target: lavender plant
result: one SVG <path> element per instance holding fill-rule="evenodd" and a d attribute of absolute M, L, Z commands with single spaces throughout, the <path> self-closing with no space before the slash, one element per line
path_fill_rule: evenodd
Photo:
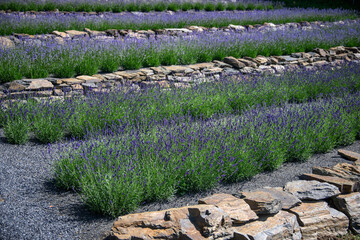
<path fill-rule="evenodd" d="M 45 76 L 45 72 L 60 77 L 71 77 L 75 75 L 89 74 L 90 75 L 95 73 L 110 61 L 115 61 L 109 70 L 117 69 L 117 64 L 126 69 L 135 69 L 145 66 L 183 64 L 213 60 L 221 60 L 227 56 L 242 57 L 247 56 L 254 57 L 258 55 L 268 56 L 273 55 L 285 55 L 294 52 L 300 52 L 309 51 L 316 47 L 327 48 L 340 45 L 349 46 L 360 46 L 360 39 L 356 36 L 360 35 L 360 22 L 336 25 L 326 28 L 316 28 L 306 31 L 297 29 L 261 32 L 251 31 L 244 33 L 230 32 L 225 35 L 221 32 L 213 33 L 196 33 L 180 37 L 174 37 L 168 36 L 160 39 L 153 37 L 142 39 L 131 38 L 108 40 L 81 39 L 65 40 L 64 45 L 51 40 L 41 42 L 25 41 L 14 49 L 0 48 L 0 82 L 7 82 L 11 80 L 19 79 L 23 76 L 32 77 Z M 42 75 L 34 75 L 30 73 L 36 73 Z"/>
<path fill-rule="evenodd" d="M 153 1 L 150 3 L 146 1 L 132 1 L 116 0 L 106 1 L 86 0 L 88 1 L 80 0 L 66 0 L 58 1 L 52 0 L 42 1 L 30 0 L 32 1 L 24 0 L 0 0 L 0 10 L 25 11 L 55 11 L 53 10 L 68 11 L 93 12 L 101 12 L 110 11 L 114 12 L 131 11 L 141 11 L 145 12 L 152 11 L 163 11 L 167 10 L 174 11 L 181 9 L 185 11 L 193 9 L 196 10 L 200 10 L 204 9 L 204 6 L 209 4 L 216 5 L 216 1 L 204 1 L 200 2 L 184 1 Z M 249 9 L 254 9 L 255 5 L 264 9 L 274 9 L 274 4 L 269 1 L 249 0 L 243 0 L 238 2 L 249 7 Z M 276 7 L 281 7 L 281 4 L 275 4 Z M 219 11 L 225 10 L 225 8 L 220 8 Z M 221 4 L 225 6 L 232 3 L 228 3 L 226 4 Z"/>
<path fill-rule="evenodd" d="M 239 116 L 221 116 L 209 120 L 186 123 L 179 121 L 175 118 L 162 124 L 150 131 L 133 130 L 123 135 L 111 134 L 107 137 L 81 142 L 74 142 L 67 146 L 58 160 L 55 168 L 57 184 L 65 188 L 74 188 L 79 191 L 83 200 L 92 210 L 115 217 L 132 211 L 142 202 L 168 198 L 173 194 L 181 194 L 191 191 L 199 191 L 209 189 L 221 182 L 229 182 L 240 181 L 252 176 L 261 171 L 275 169 L 286 161 L 304 161 L 313 154 L 324 151 L 323 147 L 319 145 L 319 138 L 329 148 L 353 142 L 360 129 L 359 113 L 360 99 L 359 93 L 351 95 L 344 95 L 340 98 L 325 98 L 320 101 L 286 105 L 275 107 L 257 107 L 250 109 Z"/>
<path fill-rule="evenodd" d="M 313 21 L 337 21 L 358 18 L 358 14 L 354 11 L 337 9 L 333 10 L 303 9 L 281 9 L 272 11 L 260 11 L 244 12 L 240 11 L 230 12 L 179 12 L 172 14 L 167 13 L 145 14 L 141 14 L 123 13 L 119 14 L 115 13 L 104 13 L 97 15 L 88 15 L 80 13 L 56 13 L 52 12 L 34 15 L 28 13 L 24 14 L 16 13 L 12 13 L 0 14 L 0 35 L 11 35 L 12 33 L 43 34 L 50 33 L 53 31 L 78 30 L 83 31 L 85 27 L 94 30 L 121 29 L 143 30 L 152 29 L 175 28 L 180 28 L 194 25 L 208 27 L 225 27 L 230 24 L 241 25 L 249 25 L 262 24 L 266 22 L 271 22 L 276 24 L 280 24 L 292 22 Z M 208 6 L 209 11 L 213 8 Z"/>
<path fill-rule="evenodd" d="M 36 101 L 30 101 L 26 104 L 14 102 L 8 107 L 3 99 L 1 115 L 2 125 L 12 124 L 12 116 L 17 116 L 28 119 L 32 126 L 31 130 L 41 142 L 54 142 L 65 136 L 80 139 L 99 131 L 116 131 L 130 129 L 151 129 L 160 122 L 175 118 L 179 121 L 187 122 L 193 120 L 205 120 L 213 118 L 219 115 L 241 114 L 250 108 L 258 106 L 279 106 L 287 102 L 299 104 L 315 99 L 331 96 L 340 96 L 344 93 L 357 93 L 360 89 L 359 64 L 343 65 L 340 69 L 333 70 L 329 67 L 323 68 L 321 72 L 313 71 L 301 71 L 297 73 L 286 74 L 279 77 L 269 75 L 264 77 L 258 76 L 249 81 L 242 75 L 221 78 L 218 82 L 198 85 L 190 89 L 173 89 L 169 91 L 164 91 L 157 89 L 148 89 L 141 92 L 124 92 L 120 88 L 118 92 L 108 93 L 89 93 L 86 98 L 66 98 L 63 102 L 50 100 Z"/>

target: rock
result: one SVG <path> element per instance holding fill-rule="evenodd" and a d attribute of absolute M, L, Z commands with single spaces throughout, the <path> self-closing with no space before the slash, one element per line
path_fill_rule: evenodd
<path fill-rule="evenodd" d="M 334 185 L 339 189 L 341 193 L 350 193 L 356 191 L 358 188 L 358 184 L 356 184 L 356 182 L 351 181 L 341 178 L 337 177 L 325 176 L 314 174 L 304 174 L 300 176 L 301 179 L 308 180 L 316 180 L 316 181 L 328 183 Z"/>
<path fill-rule="evenodd" d="M 243 63 L 248 67 L 257 68 L 257 64 L 251 61 L 244 59 L 239 59 L 237 60 Z"/>
<path fill-rule="evenodd" d="M 323 201 L 319 201 L 321 202 L 303 203 L 297 207 L 290 209 L 290 212 L 296 214 L 299 222 L 302 235 L 302 238 L 308 240 L 316 240 L 325 237 L 328 239 L 334 238 L 340 235 L 346 235 L 349 224 L 349 220 L 346 215 L 340 212 L 335 209 L 329 207 L 327 203 Z"/>
<path fill-rule="evenodd" d="M 359 166 L 360 166 L 360 160 L 357 161 L 356 162 L 355 160 L 354 165 Z"/>
<path fill-rule="evenodd" d="M 297 180 L 299 181 L 295 181 L 289 182 L 285 185 L 284 190 L 289 192 L 301 200 L 320 200 L 329 198 L 337 195 L 341 193 L 340 192 L 337 187 L 333 185 L 328 183 L 324 183 L 317 181 L 313 181 Z"/>
<path fill-rule="evenodd" d="M 324 66 L 328 64 L 328 62 L 323 60 L 324 61 L 317 61 L 312 63 L 312 66 L 319 67 L 320 67 Z"/>
<path fill-rule="evenodd" d="M 351 161 L 356 161 L 360 160 L 360 154 L 358 153 L 357 153 L 343 149 L 339 149 L 338 152 L 339 155 L 344 158 Z"/>
<path fill-rule="evenodd" d="M 258 218 L 255 212 L 251 210 L 250 206 L 243 200 L 233 196 L 234 195 L 226 194 L 214 194 L 214 195 L 204 198 L 201 199 L 197 202 L 200 204 L 205 204 L 214 205 L 219 208 L 221 209 L 228 214 L 234 224 L 241 224 L 249 221 L 258 219 Z"/>
<path fill-rule="evenodd" d="M 200 63 L 196 64 L 188 65 L 188 68 L 190 68 L 196 71 L 197 70 L 201 70 L 209 68 L 212 68 L 216 65 L 213 63 Z"/>
<path fill-rule="evenodd" d="M 233 30 L 236 31 L 246 31 L 246 28 L 244 26 L 238 25 L 229 24 L 228 28 Z"/>
<path fill-rule="evenodd" d="M 67 79 L 62 79 L 62 82 L 69 85 L 73 84 L 77 84 L 85 82 L 86 81 L 74 78 L 65 78 Z"/>
<path fill-rule="evenodd" d="M 168 81 L 162 80 L 164 81 L 158 81 L 157 84 L 158 84 L 160 88 L 170 88 L 170 85 Z"/>
<path fill-rule="evenodd" d="M 256 60 L 259 64 L 263 65 L 266 64 L 269 60 L 265 57 L 259 56 L 258 55 L 255 59 L 255 62 Z"/>
<path fill-rule="evenodd" d="M 276 73 L 281 73 L 285 72 L 285 67 L 280 65 L 271 65 L 271 69 L 272 67 L 274 69 Z"/>
<path fill-rule="evenodd" d="M 56 36 L 63 38 L 70 38 L 70 35 L 64 32 L 54 31 L 51 33 L 54 34 Z"/>
<path fill-rule="evenodd" d="M 8 48 L 13 48 L 15 47 L 15 43 L 13 41 L 6 37 L 1 37 L 0 35 L 0 47 L 3 48 L 7 49 Z"/>
<path fill-rule="evenodd" d="M 186 66 L 177 66 L 173 65 L 175 66 L 166 66 L 164 67 L 166 70 L 171 72 L 172 73 L 183 73 L 189 68 Z"/>
<path fill-rule="evenodd" d="M 344 46 L 336 46 L 338 47 L 333 47 L 328 50 L 334 51 L 337 53 L 335 54 L 339 54 L 346 53 L 347 52 Z"/>
<path fill-rule="evenodd" d="M 317 53 L 322 57 L 326 57 L 328 54 L 324 49 L 318 48 L 316 48 L 312 51 L 316 53 Z"/>
<path fill-rule="evenodd" d="M 64 32 L 67 33 L 70 37 L 75 38 L 85 37 L 89 35 L 86 32 L 82 31 L 73 30 L 69 30 Z"/>
<path fill-rule="evenodd" d="M 41 79 L 33 79 L 35 80 L 31 80 L 30 85 L 25 89 L 28 90 L 34 90 L 45 89 L 52 88 L 55 86 L 52 83 L 47 80 Z"/>
<path fill-rule="evenodd" d="M 15 82 L 10 82 L 8 90 L 12 92 L 15 91 L 22 91 L 26 89 L 26 85 L 25 87 L 24 85 L 14 81 Z"/>
<path fill-rule="evenodd" d="M 356 182 L 359 186 L 360 182 L 360 167 L 351 164 L 345 163 L 339 163 L 332 168 L 324 167 L 313 167 L 312 172 L 313 174 L 317 174 L 319 175 L 337 177 Z"/>
<path fill-rule="evenodd" d="M 358 193 L 353 193 L 342 195 L 337 196 L 333 198 L 333 201 L 337 209 L 345 214 L 349 217 L 350 221 L 350 227 L 356 234 L 360 234 L 360 193 L 356 192 Z"/>
<path fill-rule="evenodd" d="M 165 28 L 164 31 L 165 29 L 165 33 L 172 35 L 175 35 L 187 33 L 192 33 L 192 30 L 190 30 L 186 28 Z"/>
<path fill-rule="evenodd" d="M 280 201 L 281 201 L 282 208 L 283 210 L 287 210 L 291 208 L 300 204 L 302 202 L 298 198 L 288 192 L 282 190 L 284 189 L 280 188 L 278 188 L 266 187 L 259 190 L 255 190 L 257 191 L 261 191 L 266 192 L 271 194 L 272 198 L 277 199 Z"/>
<path fill-rule="evenodd" d="M 235 58 L 230 56 L 231 57 L 225 57 L 223 61 L 228 64 L 232 66 L 237 69 L 241 69 L 247 66 L 243 63 L 239 61 Z"/>
<path fill-rule="evenodd" d="M 294 240 L 298 240 L 302 239 L 299 225 L 296 218 L 296 215 L 289 213 L 285 211 L 281 211 L 274 216 L 266 217 L 262 217 L 259 221 L 251 222 L 239 227 L 234 227 L 230 230 L 232 230 L 234 234 L 233 240 L 262 240 L 271 239 Z"/>
<path fill-rule="evenodd" d="M 294 58 L 290 56 L 277 56 L 276 58 L 281 61 L 291 62 L 292 61 L 297 61 L 298 59 L 299 58 Z"/>
<path fill-rule="evenodd" d="M 270 66 L 268 66 L 260 65 L 258 68 L 261 73 L 268 74 L 274 74 L 275 72 L 275 70 Z"/>
<path fill-rule="evenodd" d="M 231 68 L 232 66 L 221 61 L 215 60 L 213 60 L 214 65 L 215 67 L 226 68 Z"/>
<path fill-rule="evenodd" d="M 83 88 L 82 85 L 78 84 L 74 84 L 72 85 L 71 86 L 72 90 L 77 91 L 81 90 L 82 92 Z"/>
<path fill-rule="evenodd" d="M 112 239 L 163 239 L 203 239 L 206 237 L 211 237 L 214 239 L 230 234 L 225 231 L 231 224 L 230 218 L 220 209 L 212 205 L 197 205 L 193 206 L 171 209 L 161 211 L 153 212 L 136 213 L 120 217 L 114 222 L 110 235 Z"/>
<path fill-rule="evenodd" d="M 82 80 L 86 82 L 87 83 L 96 83 L 104 81 L 100 79 L 99 78 L 85 75 L 81 75 L 81 76 L 76 77 L 76 79 Z"/>
<path fill-rule="evenodd" d="M 204 27 L 195 26 L 191 26 L 187 28 L 190 30 L 196 32 L 203 32 L 204 31 Z"/>
<path fill-rule="evenodd" d="M 282 204 L 280 200 L 273 197 L 270 193 L 263 191 L 255 191 L 251 192 L 240 192 L 241 196 L 247 204 L 249 204 L 250 208 L 254 211 L 259 215 L 269 214 L 273 214 L 277 213 L 281 210 L 282 206 Z"/>
<path fill-rule="evenodd" d="M 240 72 L 244 74 L 250 74 L 254 72 L 256 70 L 254 68 L 250 67 L 245 67 L 241 69 L 240 68 Z M 261 67 L 260 65 L 259 67 Z"/>

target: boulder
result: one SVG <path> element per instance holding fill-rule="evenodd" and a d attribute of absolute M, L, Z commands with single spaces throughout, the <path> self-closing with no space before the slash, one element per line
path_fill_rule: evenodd
<path fill-rule="evenodd" d="M 301 179 L 310 180 L 316 180 L 316 181 L 328 183 L 334 185 L 339 189 L 341 193 L 350 193 L 356 191 L 358 188 L 358 184 L 355 182 L 347 180 L 342 178 L 329 176 L 325 176 L 314 174 L 304 174 L 300 176 Z"/>
<path fill-rule="evenodd" d="M 234 224 L 241 224 L 249 221 L 258 219 L 258 218 L 255 212 L 251 210 L 250 206 L 243 200 L 233 196 L 234 195 L 226 194 L 215 194 L 208 197 L 200 199 L 198 202 L 200 204 L 209 204 L 214 205 L 219 208 L 221 209 L 228 214 Z"/>
<path fill-rule="evenodd" d="M 30 85 L 25 89 L 28 90 L 32 90 L 47 89 L 52 88 L 55 86 L 52 83 L 47 80 L 43 79 L 34 79 L 32 80 L 28 80 L 30 81 Z"/>
<path fill-rule="evenodd" d="M 360 160 L 360 154 L 358 153 L 357 153 L 343 149 L 339 149 L 338 152 L 339 155 L 344 158 L 351 161 L 356 161 Z"/>
<path fill-rule="evenodd" d="M 360 234 L 360 192 L 355 192 L 357 193 L 352 193 L 348 194 L 340 195 L 333 198 L 333 201 L 337 209 L 345 214 L 349 217 L 350 221 L 350 227 L 356 234 Z"/>
<path fill-rule="evenodd" d="M 332 184 L 316 181 L 296 180 L 298 181 L 295 181 L 289 182 L 285 185 L 284 190 L 289 192 L 301 200 L 320 200 L 329 198 L 340 194 L 340 192 L 338 188 Z"/>
<path fill-rule="evenodd" d="M 358 186 L 360 183 L 360 167 L 353 164 L 343 163 L 339 163 L 332 168 L 324 167 L 313 167 L 312 172 L 313 174 L 317 174 L 319 175 L 337 177 L 345 179 L 351 181 L 356 182 Z"/>
<path fill-rule="evenodd" d="M 230 56 L 231 57 L 225 57 L 223 61 L 228 64 L 237 69 L 241 69 L 245 67 L 246 67 L 246 65 L 235 58 Z"/>
<path fill-rule="evenodd" d="M 257 68 L 257 64 L 252 61 L 246 60 L 248 59 L 238 59 L 239 61 L 243 63 L 247 66 L 250 67 Z"/>
<path fill-rule="evenodd" d="M 240 192 L 241 196 L 247 204 L 249 204 L 250 208 L 254 211 L 259 215 L 269 214 L 273 214 L 277 213 L 281 210 L 282 206 L 282 204 L 280 200 L 273 197 L 270 193 L 264 191 L 258 190 L 260 191 L 246 192 Z"/>
<path fill-rule="evenodd" d="M 329 207 L 327 203 L 323 201 L 318 202 L 303 203 L 299 206 L 290 209 L 290 212 L 295 213 L 299 222 L 303 240 L 304 239 L 311 240 L 315 240 L 326 237 L 326 239 L 334 238 L 340 235 L 346 235 L 349 224 L 349 220 L 346 215 L 341 212 Z"/>
<path fill-rule="evenodd" d="M 120 217 L 115 221 L 111 230 L 110 237 L 112 239 L 120 239 L 118 240 L 131 239 L 203 239 L 207 237 L 210 237 L 214 239 L 221 238 L 229 234 L 225 229 L 231 226 L 231 221 L 224 211 L 212 205 L 197 205 L 154 212 L 148 212 L 132 214 Z"/>
<path fill-rule="evenodd" d="M 270 193 L 273 198 L 278 200 L 281 201 L 282 208 L 283 210 L 287 210 L 291 208 L 300 204 L 301 202 L 301 200 L 296 197 L 288 192 L 284 191 L 282 188 L 278 187 L 273 187 L 275 188 L 270 187 L 266 187 L 259 190 L 255 190 L 257 191 L 261 191 L 265 192 Z"/>
<path fill-rule="evenodd" d="M 10 39 L 6 37 L 1 37 L 0 35 L 0 48 L 13 48 L 15 47 L 15 43 Z"/>
<path fill-rule="evenodd" d="M 285 211 L 281 211 L 275 215 L 268 217 L 263 217 L 258 221 L 252 222 L 239 227 L 233 227 L 231 230 L 234 235 L 233 240 L 260 240 L 271 239 L 294 240 L 298 240 L 302 239 L 301 236 L 300 228 L 295 215 Z"/>

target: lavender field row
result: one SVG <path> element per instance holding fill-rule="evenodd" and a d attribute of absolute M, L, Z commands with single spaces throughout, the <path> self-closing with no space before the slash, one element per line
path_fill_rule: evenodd
<path fill-rule="evenodd" d="M 50 76 L 61 77 L 71 77 L 75 75 L 95 75 L 99 70 L 103 72 L 113 72 L 119 69 L 137 69 L 141 67 L 150 67 L 162 65 L 191 64 L 198 62 L 208 62 L 214 60 L 221 60 L 228 56 L 238 58 L 246 56 L 253 57 L 260 55 L 266 56 L 275 55 L 284 55 L 299 52 L 309 51 L 317 47 L 327 49 L 333 46 L 360 46 L 360 22 L 343 25 L 336 25 L 326 28 L 316 28 L 305 31 L 297 29 L 260 32 L 254 32 L 250 31 L 245 33 L 232 32 L 224 33 L 196 33 L 181 37 L 169 38 L 159 38 L 151 37 L 147 39 L 126 38 L 102 41 L 89 39 L 71 40 L 65 40 L 62 45 L 52 39 L 44 42 L 26 41 L 14 48 L 0 48 L 0 79 L 2 83 L 17 79 L 28 78 L 42 78 Z"/>
<path fill-rule="evenodd" d="M 208 28 L 215 27 L 224 27 L 230 24 L 239 25 L 249 25 L 262 24 L 266 22 L 270 22 L 276 24 L 307 21 L 336 21 L 359 18 L 359 14 L 355 11 L 347 10 L 290 9 L 281 9 L 272 11 L 254 11 L 246 12 L 242 11 L 226 12 L 192 12 L 164 13 L 148 13 L 144 14 L 124 13 L 119 14 L 109 13 L 104 13 L 92 15 L 80 13 L 52 13 L 54 12 L 32 14 L 28 13 L 0 13 L 0 35 L 10 35 L 14 33 L 35 34 L 45 34 L 53 31 L 78 30 L 82 31 L 85 28 L 101 31 L 111 29 L 121 29 L 142 30 L 172 28 L 179 28 L 191 26 L 200 26 Z"/>
<path fill-rule="evenodd" d="M 30 0 L 0 0 L 0 10 L 23 11 L 52 11 L 59 10 L 57 11 L 96 12 L 122 12 L 127 11 L 131 12 L 135 11 L 146 12 L 155 11 L 159 12 L 166 11 L 184 11 L 193 10 L 218 11 L 249 10 L 262 10 L 266 9 L 270 10 L 274 9 L 274 5 L 271 1 L 251 0 L 246 0 L 238 1 L 235 3 L 228 1 L 213 1 L 209 0 L 201 1 L 163 1 L 159 0 L 153 1 L 137 1 L 115 0 L 106 1 L 90 0 L 85 1 L 83 0 L 64 0 L 60 1 L 52 0 L 42 1 Z M 275 7 L 281 7 L 281 4 L 275 4 Z"/>

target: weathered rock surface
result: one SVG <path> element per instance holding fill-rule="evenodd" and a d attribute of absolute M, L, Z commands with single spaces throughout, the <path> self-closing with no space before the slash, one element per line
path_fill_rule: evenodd
<path fill-rule="evenodd" d="M 75 38 L 85 37 L 88 36 L 87 32 L 74 30 L 69 30 L 64 32 L 70 36 L 70 37 Z"/>
<path fill-rule="evenodd" d="M 288 191 L 301 200 L 321 200 L 329 198 L 340 194 L 340 193 L 339 189 L 335 186 L 331 184 L 317 181 L 316 181 L 297 180 L 299 181 L 295 181 L 289 182 L 285 185 L 284 190 Z"/>
<path fill-rule="evenodd" d="M 243 200 L 233 196 L 234 195 L 226 194 L 215 194 L 208 197 L 198 200 L 199 204 L 205 204 L 214 205 L 219 208 L 221 209 L 228 214 L 234 224 L 241 224 L 249 221 L 258 219 L 258 217 L 255 212 L 251 210 L 250 206 Z"/>
<path fill-rule="evenodd" d="M 295 215 L 285 211 L 281 211 L 273 216 L 267 217 L 263 217 L 258 221 L 252 222 L 239 227 L 234 227 L 231 229 L 234 234 L 234 240 L 258 240 L 273 239 L 294 240 L 298 240 L 302 239 L 301 236 L 300 228 Z"/>
<path fill-rule="evenodd" d="M 350 181 L 342 178 L 329 176 L 325 176 L 314 174 L 304 174 L 299 178 L 307 180 L 314 180 L 331 184 L 337 186 L 341 193 L 350 193 L 356 191 L 358 187 L 356 182 Z"/>
<path fill-rule="evenodd" d="M 228 64 L 237 69 L 240 69 L 246 67 L 246 65 L 235 58 L 230 56 L 231 57 L 225 57 L 223 61 Z"/>
<path fill-rule="evenodd" d="M 301 200 L 296 197 L 292 194 L 288 193 L 290 192 L 283 191 L 283 189 L 279 187 L 273 187 L 275 188 L 270 187 L 266 187 L 259 190 L 255 190 L 257 191 L 270 193 L 272 197 L 272 198 L 277 199 L 280 201 L 281 201 L 282 209 L 287 210 L 291 208 L 300 204 L 301 202 Z"/>
<path fill-rule="evenodd" d="M 356 161 L 360 160 L 360 154 L 358 153 L 357 153 L 350 151 L 342 149 L 339 149 L 338 152 L 339 155 L 348 160 L 352 161 Z"/>
<path fill-rule="evenodd" d="M 323 201 L 318 202 L 306 203 L 301 203 L 301 205 L 289 210 L 293 213 L 296 214 L 299 222 L 302 235 L 302 238 L 308 240 L 315 240 L 324 237 L 330 237 L 328 238 L 336 237 L 339 235 L 346 235 L 349 224 L 349 220 L 345 214 L 334 209 L 329 207 L 327 203 Z"/>
<path fill-rule="evenodd" d="M 280 200 L 273 197 L 270 193 L 263 191 L 256 191 L 252 192 L 240 192 L 241 196 L 247 204 L 249 204 L 250 208 L 254 211 L 259 215 L 269 214 L 273 214 L 277 213 L 281 210 L 282 206 L 282 204 Z"/>
<path fill-rule="evenodd" d="M 0 37 L 0 47 L 2 47 L 6 49 L 7 48 L 13 48 L 15 47 L 15 43 L 13 41 L 6 37 Z"/>
<path fill-rule="evenodd" d="M 337 196 L 333 198 L 333 201 L 335 205 L 338 210 L 344 213 L 349 217 L 350 221 L 350 226 L 353 231 L 357 234 L 360 234 L 360 192 L 355 192 L 357 193 L 353 193 L 342 195 Z"/>
<path fill-rule="evenodd" d="M 30 81 L 30 85 L 25 89 L 28 90 L 32 90 L 47 89 L 52 88 L 55 86 L 52 83 L 47 80 L 41 79 L 34 79 L 32 80 L 28 80 Z"/>
<path fill-rule="evenodd" d="M 15 82 L 11 82 L 9 85 L 9 86 L 8 90 L 12 92 L 15 91 L 22 91 L 26 89 L 26 85 L 25 87 L 24 85 L 14 81 Z"/>
<path fill-rule="evenodd" d="M 111 239 L 184 239 L 204 239 L 210 237 L 213 239 L 221 238 L 231 234 L 224 230 L 231 226 L 231 220 L 224 211 L 212 205 L 196 205 L 192 206 L 155 212 L 149 212 L 133 214 L 120 217 L 115 221 L 111 230 Z"/>
<path fill-rule="evenodd" d="M 325 167 L 313 167 L 313 171 L 312 169 L 313 174 L 315 174 L 327 176 L 337 177 L 341 178 L 355 182 L 359 185 L 360 183 L 360 167 L 353 164 L 344 163 L 340 163 L 331 168 Z"/>
<path fill-rule="evenodd" d="M 95 83 L 102 82 L 102 80 L 96 77 L 89 76 L 84 75 L 76 77 L 76 79 L 84 81 L 87 83 Z"/>

